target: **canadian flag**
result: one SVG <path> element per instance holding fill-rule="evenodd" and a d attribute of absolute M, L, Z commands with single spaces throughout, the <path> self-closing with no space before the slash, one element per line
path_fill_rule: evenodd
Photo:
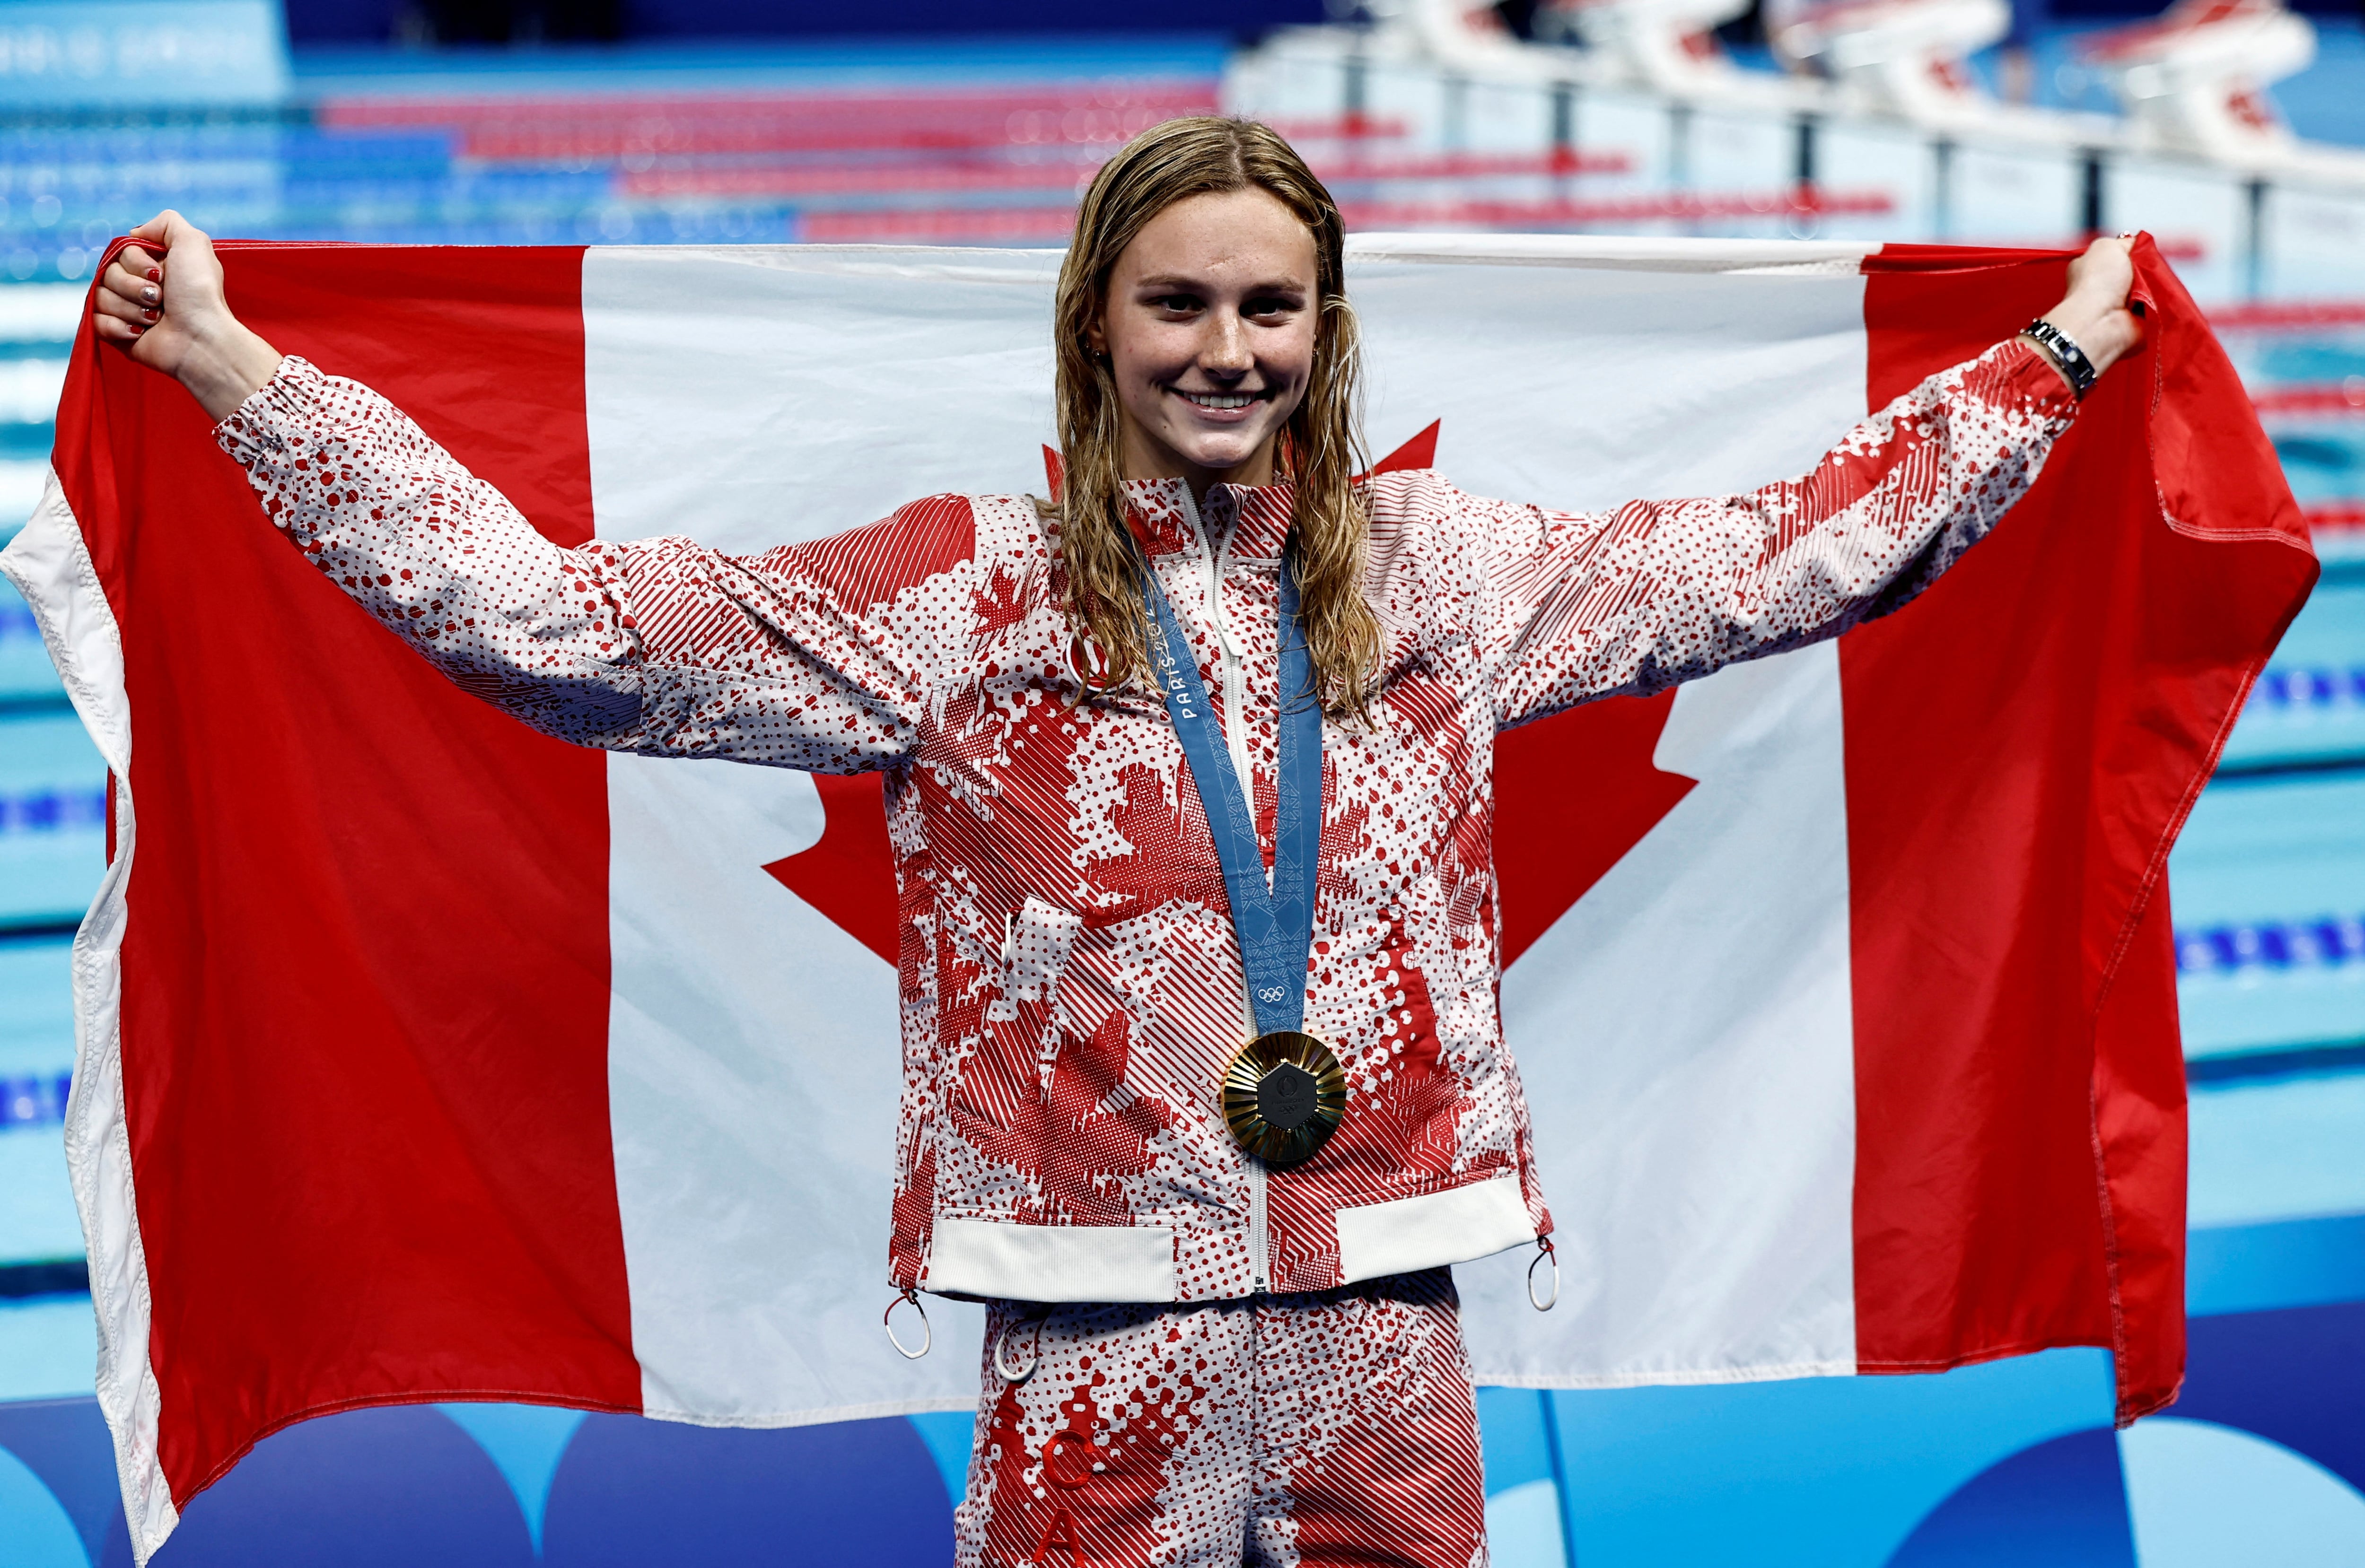
<path fill-rule="evenodd" d="M 542 1401 L 725 1425 L 810 1422 L 974 1404 L 980 1315 L 934 1303 L 936 1354 L 907 1363 L 880 1332 L 898 1076 L 894 908 L 877 782 L 569 749 L 452 689 L 286 548 L 186 393 L 84 335 L 62 398 L 52 487 L 0 565 L 27 595 L 115 779 L 111 868 L 75 947 L 81 1035 L 67 1137 L 101 1330 L 100 1379 L 141 1558 L 259 1436 L 315 1413 L 420 1398 Z M 2019 510 L 1924 599 L 1835 643 L 1741 666 L 1657 699 L 1605 700 L 1500 737 L 1498 839 L 1506 1021 L 1529 1091 L 1564 1283 L 1555 1311 L 1530 1310 L 1520 1256 L 1462 1270 L 1478 1379 L 1556 1387 L 1929 1370 L 2065 1344 L 2113 1347 L 2125 1417 L 2171 1399 L 2180 1373 L 2184 1113 L 2164 861 L 2248 686 L 2315 574 L 2302 522 L 2232 371 L 2183 289 L 2142 241 L 2147 346 L 2105 379 Z M 278 347 L 380 389 L 559 541 L 678 532 L 747 550 L 838 532 L 930 491 L 1041 491 L 1055 253 L 878 248 L 468 250 L 226 245 L 234 307 Z M 2014 330 L 2060 295 L 2064 255 L 1807 243 L 1365 235 L 1351 243 L 1351 287 L 1369 340 L 1373 441 L 1477 492 L 1575 508 L 1749 487 L 1803 469 L 1866 410 Z"/>

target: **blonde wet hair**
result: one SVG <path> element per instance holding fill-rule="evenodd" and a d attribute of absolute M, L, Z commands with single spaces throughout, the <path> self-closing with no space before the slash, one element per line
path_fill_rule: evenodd
<path fill-rule="evenodd" d="M 1126 530 L 1121 406 L 1112 367 L 1090 347 L 1090 330 L 1104 308 L 1109 279 L 1125 248 L 1160 211 L 1194 196 L 1259 189 L 1278 199 L 1306 224 L 1316 243 L 1317 321 L 1312 372 L 1303 399 L 1280 434 L 1275 472 L 1294 485 L 1294 528 L 1300 610 L 1320 701 L 1332 715 L 1364 715 L 1383 652 L 1382 628 L 1362 590 L 1371 542 L 1358 475 L 1367 468 L 1360 430 L 1361 332 L 1343 289 L 1343 220 L 1330 194 L 1287 141 L 1265 125 L 1228 118 L 1197 117 L 1167 121 L 1136 136 L 1096 174 L 1082 200 L 1058 286 L 1054 326 L 1057 425 L 1064 468 L 1059 543 L 1069 616 L 1103 661 L 1097 680 L 1118 686 L 1149 674 L 1145 608 Z"/>

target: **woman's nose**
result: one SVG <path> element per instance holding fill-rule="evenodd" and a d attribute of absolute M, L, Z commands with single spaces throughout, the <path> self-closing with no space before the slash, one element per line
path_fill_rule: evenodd
<path fill-rule="evenodd" d="M 1201 354 L 1203 367 L 1212 372 L 1244 374 L 1252 364 L 1253 357 L 1250 350 L 1244 324 L 1237 315 L 1227 312 L 1211 313 L 1210 329 Z"/>

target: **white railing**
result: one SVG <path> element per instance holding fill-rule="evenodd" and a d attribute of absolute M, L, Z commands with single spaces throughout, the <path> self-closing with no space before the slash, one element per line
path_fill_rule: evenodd
<path fill-rule="evenodd" d="M 1743 70 L 1707 50 L 1642 49 L 1586 10 L 1576 16 L 1592 47 L 1537 46 L 1463 23 L 1456 33 L 1433 6 L 1371 23 L 1285 30 L 1237 58 L 1226 79 L 1226 107 L 1283 125 L 1317 160 L 1362 228 L 1545 228 L 2058 245 L 2097 231 L 2147 228 L 2158 236 L 2197 297 L 2353 296 L 2365 280 L 2365 154 L 2297 141 L 2268 116 L 2247 141 L 2214 151 L 2160 130 L 2158 115 L 2107 116 L 2017 107 L 1989 99 L 1959 73 L 1921 100 L 1867 84 L 1869 49 L 1847 55 L 1848 33 L 1788 34 L 1788 43 L 1849 61 L 1819 78 Z M 1964 10 L 1954 32 L 1890 30 L 1890 39 L 1961 42 L 1994 23 Z M 1455 165 L 1520 172 L 1453 176 Z"/>

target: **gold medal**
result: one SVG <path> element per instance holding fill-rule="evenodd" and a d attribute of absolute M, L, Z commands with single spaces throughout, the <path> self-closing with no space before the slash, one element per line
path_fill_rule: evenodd
<path fill-rule="evenodd" d="M 1243 1047 L 1229 1064 L 1222 1082 L 1222 1112 L 1234 1137 L 1243 1148 L 1269 1166 L 1283 1169 L 1302 1162 L 1317 1152 L 1342 1120 L 1348 1093 L 1342 1067 L 1330 1048 L 1315 1036 L 1296 1031 L 1277 1031 L 1258 1036 Z"/>

